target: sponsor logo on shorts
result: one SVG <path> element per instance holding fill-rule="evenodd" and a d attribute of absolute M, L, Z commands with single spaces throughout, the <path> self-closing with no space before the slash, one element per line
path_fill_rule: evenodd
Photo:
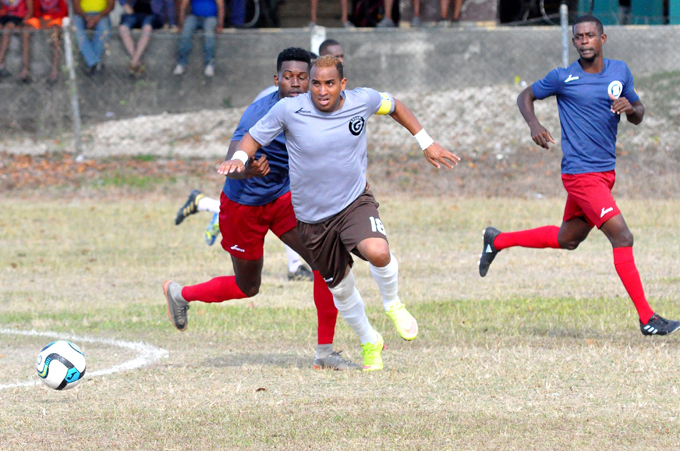
<path fill-rule="evenodd" d="M 238 247 L 238 245 L 235 245 L 230 248 L 230 249 L 244 253 L 245 253 L 245 250 Z"/>
<path fill-rule="evenodd" d="M 355 136 L 356 136 L 360 135 L 364 127 L 365 123 L 365 119 L 361 116 L 356 116 L 352 118 L 351 119 L 349 123 L 349 129 L 351 133 Z"/>
<path fill-rule="evenodd" d="M 608 87 L 608 93 L 612 95 L 614 98 L 618 99 L 622 93 L 623 87 L 621 82 L 617 80 L 615 80 L 610 83 Z"/>
<path fill-rule="evenodd" d="M 564 83 L 570 83 L 568 82 L 574 81 L 579 79 L 579 76 L 574 76 L 570 74 L 567 79 L 565 79 Z"/>
<path fill-rule="evenodd" d="M 603 217 L 608 213 L 612 211 L 613 211 L 613 207 L 610 207 L 606 209 L 604 208 L 602 208 L 601 215 L 600 217 L 602 218 Z"/>

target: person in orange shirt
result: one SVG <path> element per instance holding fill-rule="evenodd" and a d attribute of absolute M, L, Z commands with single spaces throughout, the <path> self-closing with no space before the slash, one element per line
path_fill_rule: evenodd
<path fill-rule="evenodd" d="M 24 25 L 26 20 L 29 20 L 33 15 L 33 0 L 0 0 L 0 28 L 3 34 L 0 46 L 0 78 L 4 78 L 11 75 L 5 67 L 5 61 L 6 53 L 9 47 L 11 33 L 16 30 L 22 30 L 23 69 L 19 76 L 20 81 L 30 81 L 29 62 L 30 35 L 27 31 Z"/>
<path fill-rule="evenodd" d="M 29 25 L 38 30 L 45 29 L 43 30 L 51 29 L 50 39 L 53 45 L 53 49 L 52 70 L 48 79 L 50 83 L 56 82 L 58 78 L 58 67 L 61 55 L 60 36 L 60 31 L 63 22 L 63 18 L 68 16 L 68 6 L 66 0 L 35 0 L 35 13 L 33 18 L 24 21 Z"/>

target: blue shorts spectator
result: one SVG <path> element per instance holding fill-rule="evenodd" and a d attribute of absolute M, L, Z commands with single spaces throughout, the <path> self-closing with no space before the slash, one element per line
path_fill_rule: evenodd
<path fill-rule="evenodd" d="M 140 29 L 147 25 L 151 26 L 153 30 L 154 29 L 159 29 L 163 27 L 164 23 L 163 19 L 159 15 L 153 14 L 134 13 L 132 14 L 122 14 L 120 24 L 122 26 L 126 26 L 130 29 Z"/>

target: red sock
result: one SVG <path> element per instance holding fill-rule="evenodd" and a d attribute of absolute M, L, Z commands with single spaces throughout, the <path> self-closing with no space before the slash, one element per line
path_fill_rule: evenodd
<path fill-rule="evenodd" d="M 654 313 L 651 309 L 646 299 L 640 277 L 634 261 L 633 251 L 632 247 L 613 248 L 614 260 L 614 264 L 617 272 L 636 308 L 642 324 L 646 324 Z"/>
<path fill-rule="evenodd" d="M 229 300 L 246 298 L 247 297 L 240 289 L 236 283 L 235 276 L 225 276 L 214 278 L 207 282 L 191 286 L 185 286 L 182 290 L 182 297 L 187 301 L 199 301 L 209 303 L 223 302 Z"/>
<path fill-rule="evenodd" d="M 494 241 L 494 245 L 498 251 L 507 248 L 517 246 L 528 248 L 554 248 L 559 249 L 558 237 L 559 227 L 555 226 L 545 226 L 539 228 L 514 232 L 507 232 L 499 234 Z"/>
<path fill-rule="evenodd" d="M 338 311 L 334 304 L 333 297 L 326 283 L 321 275 L 318 271 L 313 271 L 314 275 L 314 287 L 313 285 L 314 301 L 317 309 L 318 325 L 318 344 L 329 344 L 333 343 L 334 334 Z"/>

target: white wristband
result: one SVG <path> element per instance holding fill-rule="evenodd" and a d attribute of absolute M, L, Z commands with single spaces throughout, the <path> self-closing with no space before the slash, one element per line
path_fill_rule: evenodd
<path fill-rule="evenodd" d="M 239 160 L 245 165 L 246 165 L 249 159 L 249 158 L 246 152 L 242 150 L 237 150 L 233 155 L 231 159 L 232 160 Z"/>
<path fill-rule="evenodd" d="M 429 147 L 435 142 L 423 128 L 419 132 L 414 135 L 413 135 L 423 151 Z"/>

